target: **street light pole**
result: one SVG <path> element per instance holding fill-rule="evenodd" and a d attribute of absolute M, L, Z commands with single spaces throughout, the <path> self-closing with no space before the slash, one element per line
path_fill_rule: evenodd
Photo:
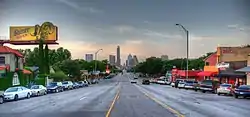
<path fill-rule="evenodd" d="M 186 79 L 188 79 L 188 72 L 189 66 L 188 68 L 189 62 L 188 64 L 189 56 L 189 32 L 184 26 L 180 24 L 177 24 L 175 25 L 179 26 L 185 31 L 186 35 L 186 39 L 187 43 L 186 42 L 187 46 L 186 44 L 187 48 L 185 49 L 187 50 L 186 61 Z"/>
<path fill-rule="evenodd" d="M 96 72 L 97 66 L 97 56 L 98 52 L 103 50 L 104 49 L 100 49 L 96 51 L 95 54 L 95 63 L 94 72 Z"/>

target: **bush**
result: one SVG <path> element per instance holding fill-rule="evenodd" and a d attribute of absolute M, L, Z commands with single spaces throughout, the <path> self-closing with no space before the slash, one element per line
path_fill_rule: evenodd
<path fill-rule="evenodd" d="M 51 74 L 50 77 L 53 78 L 54 81 L 62 81 L 66 79 L 67 79 L 67 75 L 65 75 L 65 73 L 61 71 L 57 71 L 57 72 Z"/>

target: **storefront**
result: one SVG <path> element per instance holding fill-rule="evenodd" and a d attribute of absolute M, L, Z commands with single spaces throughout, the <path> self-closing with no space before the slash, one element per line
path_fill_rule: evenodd
<path fill-rule="evenodd" d="M 218 68 L 215 66 L 204 66 L 204 71 L 201 72 L 197 74 L 199 76 L 203 78 L 203 79 L 200 80 L 209 80 L 207 79 L 212 80 L 218 80 L 217 76 L 218 72 Z"/>
<path fill-rule="evenodd" d="M 197 75 L 197 74 L 202 71 L 198 70 L 188 70 L 188 73 L 187 72 L 186 70 L 184 70 L 172 69 L 172 81 L 175 81 L 177 79 L 185 79 L 187 75 L 188 75 L 188 79 L 197 80 L 199 81 L 203 78 Z"/>
<path fill-rule="evenodd" d="M 245 85 L 246 83 L 246 75 L 245 73 L 237 72 L 233 69 L 232 68 L 228 68 L 224 70 L 220 70 L 219 75 L 218 73 L 218 77 L 221 83 L 227 83 L 237 85 Z"/>

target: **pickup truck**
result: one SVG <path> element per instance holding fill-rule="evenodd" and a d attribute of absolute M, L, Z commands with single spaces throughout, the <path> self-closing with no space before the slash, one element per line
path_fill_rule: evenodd
<path fill-rule="evenodd" d="M 0 104 L 4 103 L 4 92 L 2 91 L 0 91 Z"/>

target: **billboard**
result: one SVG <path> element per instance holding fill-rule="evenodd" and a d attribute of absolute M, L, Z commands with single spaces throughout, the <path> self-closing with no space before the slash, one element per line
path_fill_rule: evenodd
<path fill-rule="evenodd" d="M 48 22 L 46 22 L 41 25 L 29 26 L 11 26 L 10 29 L 10 43 L 22 43 L 33 44 L 37 44 L 39 41 L 41 39 L 45 41 L 45 43 L 52 43 L 57 41 L 58 37 L 58 29 L 56 25 L 55 27 L 52 23 Z"/>

